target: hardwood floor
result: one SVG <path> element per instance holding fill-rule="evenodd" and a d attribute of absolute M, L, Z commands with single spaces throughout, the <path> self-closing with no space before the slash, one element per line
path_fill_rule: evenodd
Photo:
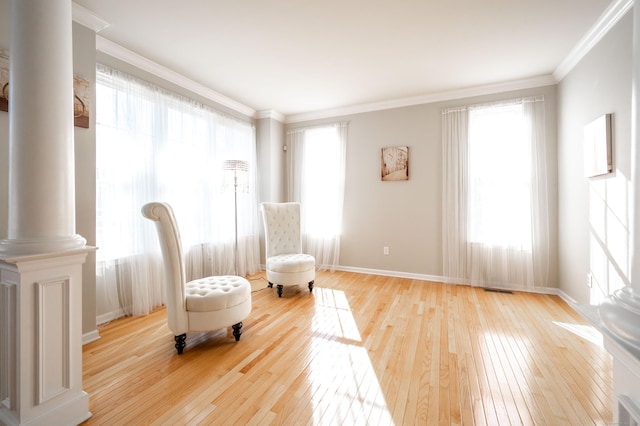
<path fill-rule="evenodd" d="M 251 277 L 254 288 L 252 313 L 244 323 L 242 339 L 236 343 L 228 330 L 188 335 L 185 353 L 177 356 L 162 308 L 147 316 L 119 319 L 100 328 L 101 339 L 83 347 L 83 387 L 90 395 L 90 406 L 93 416 L 84 425 L 179 424 L 310 424 L 349 424 L 412 425 L 416 424 L 513 425 L 605 424 L 612 422 L 611 358 L 597 343 L 599 334 L 558 297 L 523 293 L 502 294 L 471 287 L 342 272 L 319 273 L 312 295 L 303 286 L 298 293 L 288 288 L 280 299 L 261 276 Z"/>

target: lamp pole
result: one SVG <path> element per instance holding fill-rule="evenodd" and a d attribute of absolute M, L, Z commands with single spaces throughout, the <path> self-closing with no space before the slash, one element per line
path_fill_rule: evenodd
<path fill-rule="evenodd" d="M 238 255 L 238 235 L 237 212 L 237 193 L 238 185 L 237 178 L 238 180 L 237 173 L 237 169 L 234 169 L 234 216 L 235 232 L 234 255 L 234 274 L 238 276 L 238 259 L 237 261 Z"/>
<path fill-rule="evenodd" d="M 248 162 L 243 160 L 225 160 L 223 166 L 223 170 L 233 171 L 234 184 L 234 229 L 235 233 L 234 250 L 234 271 L 235 275 L 238 275 L 238 235 L 237 204 L 238 180 L 238 172 L 248 172 Z"/>

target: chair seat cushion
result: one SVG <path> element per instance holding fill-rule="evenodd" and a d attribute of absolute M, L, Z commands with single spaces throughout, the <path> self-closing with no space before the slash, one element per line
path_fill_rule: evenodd
<path fill-rule="evenodd" d="M 186 304 L 186 311 L 206 312 L 226 309 L 241 304 L 251 297 L 251 287 L 249 282 L 244 278 L 237 276 L 213 276 L 187 282 L 185 286 Z"/>
<path fill-rule="evenodd" d="M 306 254 L 282 254 L 270 257 L 266 260 L 266 269 L 272 271 L 280 273 L 295 273 L 307 271 L 315 268 L 315 259 L 313 256 Z"/>

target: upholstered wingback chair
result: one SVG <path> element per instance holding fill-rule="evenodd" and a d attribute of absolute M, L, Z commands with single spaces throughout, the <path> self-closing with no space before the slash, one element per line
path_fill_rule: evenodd
<path fill-rule="evenodd" d="M 267 279 L 271 288 L 276 283 L 278 296 L 282 297 L 284 285 L 290 285 L 307 284 L 310 292 L 313 290 L 315 275 L 315 260 L 313 256 L 302 253 L 302 241 L 300 207 L 299 203 L 265 203 L 260 204 L 263 218 L 265 231 L 265 250 Z"/>
<path fill-rule="evenodd" d="M 207 331 L 231 327 L 236 341 L 240 340 L 242 321 L 250 314 L 252 305 L 250 284 L 246 279 L 238 276 L 212 276 L 187 282 L 180 236 L 172 208 L 168 203 L 152 202 L 143 206 L 142 215 L 155 223 L 164 263 L 166 294 L 166 309 L 168 326 L 174 335 L 176 349 L 181 355 L 186 344 L 186 332 Z"/>

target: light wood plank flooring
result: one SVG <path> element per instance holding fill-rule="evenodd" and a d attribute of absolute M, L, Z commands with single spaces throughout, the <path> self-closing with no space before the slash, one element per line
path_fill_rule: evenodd
<path fill-rule="evenodd" d="M 329 424 L 412 425 L 416 424 L 513 425 L 606 424 L 612 421 L 611 358 L 597 343 L 598 333 L 558 297 L 523 293 L 502 294 L 469 287 L 343 272 L 319 273 L 312 295 L 306 288 L 287 288 L 280 299 L 261 276 L 251 277 L 254 288 L 252 313 L 244 323 L 242 339 L 236 343 L 228 330 L 188 335 L 185 353 L 177 356 L 162 308 L 147 316 L 120 319 L 99 328 L 101 339 L 83 347 L 83 387 L 90 395 L 90 408 L 94 416 L 85 425 L 196 424 L 304 425 Z"/>

